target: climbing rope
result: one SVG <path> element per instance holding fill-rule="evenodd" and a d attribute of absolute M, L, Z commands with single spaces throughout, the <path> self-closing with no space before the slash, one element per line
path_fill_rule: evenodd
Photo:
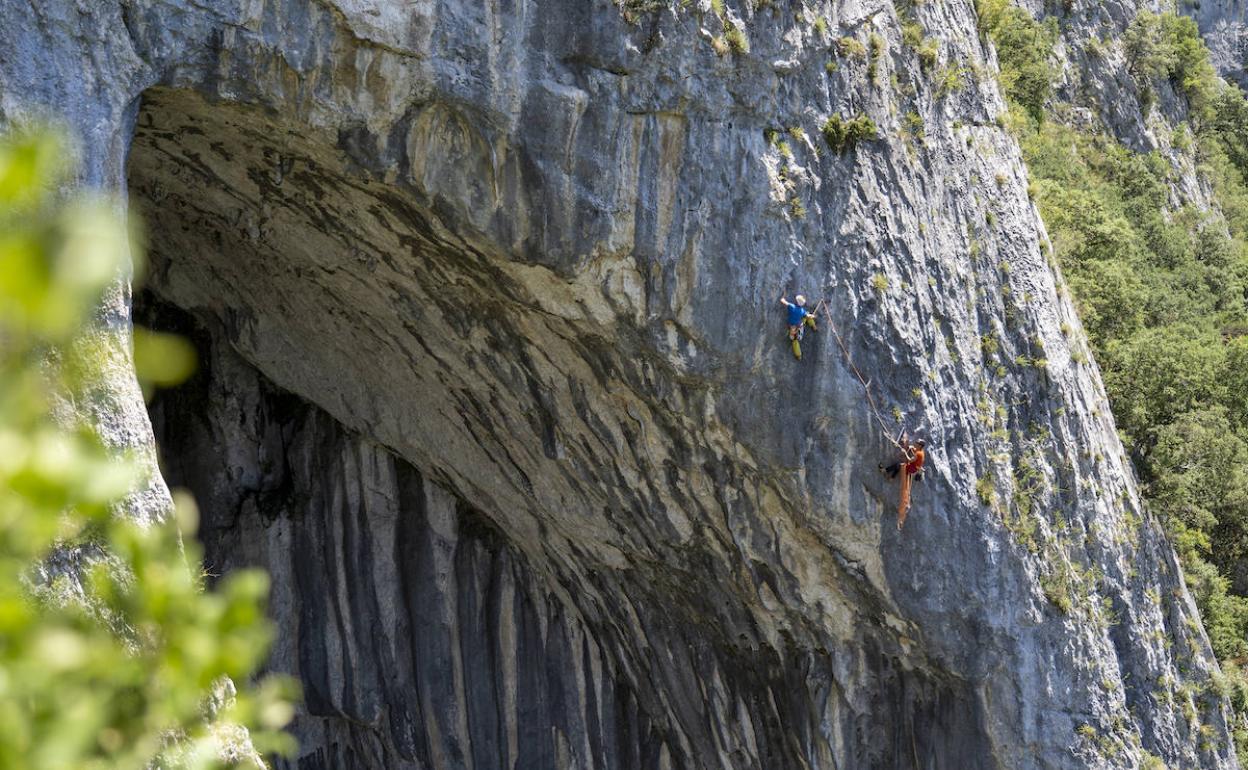
<path fill-rule="evenodd" d="M 855 365 L 844 341 L 837 329 L 825 299 L 821 299 L 816 308 L 816 315 L 821 307 L 826 317 L 828 325 L 843 353 L 847 365 L 863 386 L 868 406 L 879 425 L 884 436 L 905 455 L 905 449 L 897 440 L 892 437 L 891 431 L 881 414 L 872 393 L 870 383 Z"/>

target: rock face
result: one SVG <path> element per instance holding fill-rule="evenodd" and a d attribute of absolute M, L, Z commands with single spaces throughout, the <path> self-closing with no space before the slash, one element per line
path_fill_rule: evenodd
<path fill-rule="evenodd" d="M 1248 13 L 1243 3 L 1235 0 L 1214 0 L 1210 2 L 1178 3 L 1179 11 L 1195 19 L 1210 50 L 1212 62 L 1220 74 L 1228 80 L 1236 83 L 1242 88 L 1248 85 Z"/>
<path fill-rule="evenodd" d="M 966 681 L 910 667 L 890 653 L 876 631 L 866 628 L 846 650 L 809 649 L 783 637 L 775 647 L 748 641 L 759 632 L 743 614 L 720 620 L 731 599 L 724 590 L 695 597 L 710 572 L 725 572 L 713 562 L 648 568 L 645 577 L 597 569 L 580 585 L 529 558 L 485 516 L 376 442 L 344 428 L 322 410 L 274 387 L 221 339 L 149 299 L 144 318 L 191 333 L 204 347 L 206 371 L 185 387 L 157 399 L 152 412 L 171 478 L 200 491 L 208 571 L 219 575 L 238 565 L 264 564 L 275 579 L 272 611 L 284 628 L 270 665 L 299 675 L 305 689 L 307 715 L 296 724 L 304 749 L 297 767 L 602 767 L 705 767 L 723 761 L 741 767 L 840 766 L 924 765 L 963 767 L 957 757 L 988 756 L 989 745 L 966 721 L 984 718 Z M 850 694 L 844 682 L 873 681 Z"/>
<path fill-rule="evenodd" d="M 971 3 L 734 6 L 553 1 L 468 3 L 281 0 L 92 3 L 51 11 L 0 0 L 0 36 L 34 57 L 0 57 L 0 109 L 12 116 L 38 105 L 63 113 L 88 141 L 86 182 L 127 185 L 150 231 L 152 270 L 143 316 L 196 338 L 206 363 L 195 380 L 152 406 L 168 477 L 200 498 L 211 570 L 258 563 L 274 573 L 275 669 L 297 672 L 308 692 L 293 767 L 614 768 L 1139 767 L 1151 754 L 1176 767 L 1235 767 L 1224 701 L 1208 686 L 1212 657 L 1172 551 L 1139 499 L 1072 308 L 1047 260 L 1016 142 L 996 121 L 1004 110 Z M 875 470 L 903 424 L 927 438 L 931 460 L 903 534 L 894 527 L 897 488 Z M 1151 142 L 1120 58 L 1107 57 L 1092 82 L 1110 127 L 1142 147 Z M 788 354 L 777 296 L 797 290 L 829 302 L 800 365 Z M 1068 84 L 1079 80 L 1082 29 L 1125 27 L 1134 4 L 1088 10 L 1065 34 Z M 862 113 L 880 125 L 880 137 L 834 153 L 818 136 L 824 118 Z M 929 62 L 903 41 L 901 17 L 918 20 L 937 47 Z"/>

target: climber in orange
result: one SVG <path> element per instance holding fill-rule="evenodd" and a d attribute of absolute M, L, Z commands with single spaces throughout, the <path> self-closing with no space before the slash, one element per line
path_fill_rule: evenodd
<path fill-rule="evenodd" d="M 925 460 L 925 441 L 921 440 L 911 443 L 903 436 L 902 443 L 905 447 L 904 451 L 904 459 L 885 467 L 881 465 L 881 470 L 891 479 L 902 473 L 901 492 L 898 510 L 897 529 L 902 530 L 910 505 L 910 497 L 912 478 L 923 471 Z"/>
<path fill-rule="evenodd" d="M 817 331 L 815 316 L 815 312 L 806 309 L 806 298 L 800 294 L 795 296 L 794 301 L 790 303 L 783 295 L 779 300 L 788 310 L 788 317 L 789 337 L 795 358 L 800 361 L 802 356 L 800 342 L 803 337 L 805 327 L 809 326 L 812 331 Z"/>

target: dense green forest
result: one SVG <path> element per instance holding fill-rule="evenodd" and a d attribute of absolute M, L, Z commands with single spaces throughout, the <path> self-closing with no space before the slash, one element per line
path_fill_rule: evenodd
<path fill-rule="evenodd" d="M 1178 171 L 1160 152 L 1132 153 L 1108 135 L 1073 129 L 1062 123 L 1065 105 L 1052 101 L 1052 51 L 1059 29 L 1051 20 L 1044 24 L 1003 0 L 980 0 L 981 27 L 997 44 L 1002 80 L 1031 177 L 1031 191 L 1049 231 L 1053 256 L 1057 258 L 1100 366 L 1119 430 L 1141 480 L 1147 505 L 1168 526 L 1225 675 L 1219 681 L 1241 715 L 1248 710 L 1248 681 L 1239 665 L 1248 655 L 1248 478 L 1243 459 L 1248 450 L 1248 103 L 1240 90 L 1217 79 L 1195 22 L 1183 16 L 1140 12 L 1122 40 L 1145 111 L 1151 109 L 1161 88 L 1185 97 L 1189 119 L 1174 127 L 1168 142 L 1210 182 L 1219 211 L 1205 211 L 1178 200 L 1174 184 Z M 1248 760 L 1248 734 L 1236 730 L 1241 761 Z"/>

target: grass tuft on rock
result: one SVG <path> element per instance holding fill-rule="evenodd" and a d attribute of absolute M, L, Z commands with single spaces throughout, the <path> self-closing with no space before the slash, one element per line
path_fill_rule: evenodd
<path fill-rule="evenodd" d="M 728 46 L 734 54 L 748 54 L 750 50 L 750 45 L 748 37 L 742 28 L 738 25 L 734 23 L 729 23 L 725 31 L 724 38 Z"/>
<path fill-rule="evenodd" d="M 827 144 L 834 152 L 843 153 L 847 151 L 860 141 L 870 141 L 876 139 L 878 135 L 877 125 L 867 116 L 860 114 L 847 120 L 838 115 L 833 115 L 825 121 L 821 128 L 821 132 Z"/>

